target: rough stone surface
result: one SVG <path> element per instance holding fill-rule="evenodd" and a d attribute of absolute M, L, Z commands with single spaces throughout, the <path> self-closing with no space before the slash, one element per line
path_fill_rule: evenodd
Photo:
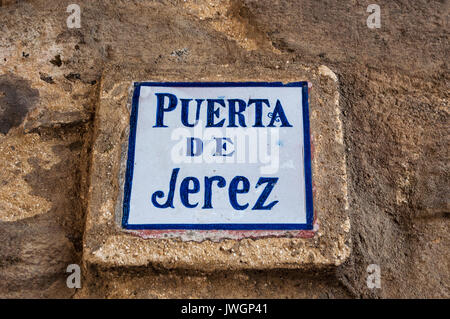
<path fill-rule="evenodd" d="M 98 98 L 98 84 L 105 64 L 138 64 L 149 73 L 156 68 L 172 69 L 175 77 L 178 67 L 189 65 L 198 72 L 213 72 L 215 68 L 233 64 L 233 70 L 267 67 L 281 72 L 290 64 L 326 65 L 338 76 L 348 174 L 349 211 L 351 228 L 351 254 L 344 263 L 332 271 L 264 270 L 246 270 L 203 272 L 154 266 L 112 270 L 87 264 L 83 271 L 83 289 L 74 295 L 78 297 L 283 297 L 332 297 L 388 298 L 386 297 L 450 297 L 449 246 L 449 141 L 448 137 L 449 39 L 448 23 L 449 1 L 403 0 L 398 1 L 380 0 L 382 28 L 369 30 L 366 25 L 368 1 L 289 1 L 285 0 L 183 1 L 78 1 L 82 11 L 81 29 L 68 29 L 66 8 L 72 1 L 2 0 L 0 8 L 0 143 L 1 147 L 0 212 L 0 257 L 0 297 L 70 297 L 76 293 L 65 286 L 66 264 L 81 262 L 87 182 L 95 105 Z M 373 263 L 381 266 L 382 288 L 371 290 L 366 287 L 367 266 Z M 10 88 L 20 88 L 19 108 L 11 110 L 12 94 L 18 90 Z"/>

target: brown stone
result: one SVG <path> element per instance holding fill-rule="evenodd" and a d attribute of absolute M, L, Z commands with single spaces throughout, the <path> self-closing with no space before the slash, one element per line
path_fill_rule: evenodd
<path fill-rule="evenodd" d="M 196 74 L 230 67 L 238 77 L 242 69 L 286 70 L 292 64 L 328 65 L 339 78 L 339 96 L 347 166 L 351 248 L 351 255 L 333 272 L 320 271 L 304 272 L 297 269 L 220 271 L 211 273 L 144 266 L 103 271 L 95 267 L 83 269 L 82 291 L 76 294 L 80 297 L 159 298 L 339 298 L 446 298 L 450 297 L 449 246 L 449 195 L 448 126 L 449 40 L 448 15 L 449 1 L 399 1 L 380 0 L 382 28 L 367 29 L 367 4 L 350 1 L 197 0 L 181 1 L 77 1 L 82 10 L 82 29 L 68 29 L 66 23 L 68 2 L 59 0 L 3 0 L 0 9 L 0 77 L 9 74 L 28 82 L 29 89 L 39 91 L 39 101 L 33 105 L 18 126 L 9 118 L 5 122 L 14 124 L 6 135 L 0 134 L 0 186 L 0 297 L 48 297 L 57 298 L 73 296 L 74 290 L 67 288 L 65 270 L 68 263 L 79 263 L 84 224 L 85 187 L 89 186 L 82 174 L 88 173 L 91 136 L 85 132 L 93 126 L 92 110 L 97 104 L 97 84 L 106 63 L 135 63 L 150 73 L 159 69 L 159 75 L 176 77 L 182 68 Z M 374 263 L 381 266 L 382 289 L 368 289 L 366 284 L 367 266 Z M 232 245 L 229 254 L 236 253 L 238 245 Z M 171 74 L 161 74 L 163 68 Z"/>

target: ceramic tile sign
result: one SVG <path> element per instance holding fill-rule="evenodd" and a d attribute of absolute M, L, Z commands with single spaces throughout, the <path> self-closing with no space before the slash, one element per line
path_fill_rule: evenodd
<path fill-rule="evenodd" d="M 124 191 L 122 227 L 126 229 L 147 230 L 311 230 L 313 221 L 311 158 L 308 105 L 308 86 L 306 82 L 283 83 L 279 82 L 165 82 L 142 82 L 134 84 L 130 124 L 127 164 Z"/>

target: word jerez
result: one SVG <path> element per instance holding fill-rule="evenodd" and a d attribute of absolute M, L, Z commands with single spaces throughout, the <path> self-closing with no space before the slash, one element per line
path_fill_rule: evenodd
<path fill-rule="evenodd" d="M 202 107 L 206 106 L 206 128 L 215 127 L 247 127 L 248 122 L 245 115 L 246 108 L 254 107 L 253 127 L 257 128 L 264 127 L 263 114 L 263 109 L 272 107 L 268 99 L 249 99 L 247 102 L 241 99 L 194 99 L 179 98 L 175 95 L 168 93 L 155 93 L 156 99 L 156 120 L 153 128 L 168 128 L 164 119 L 177 109 L 181 109 L 180 115 L 181 123 L 186 127 L 194 127 L 199 121 Z M 228 183 L 228 196 L 230 205 L 236 210 L 246 210 L 250 204 L 238 199 L 238 194 L 249 193 L 251 188 L 249 179 L 244 176 L 236 176 Z M 252 210 L 271 210 L 279 201 L 270 201 L 269 197 L 278 181 L 279 177 L 260 177 L 256 183 L 255 188 L 266 185 L 256 201 L 251 207 Z M 158 208 L 174 208 L 174 199 L 178 175 L 181 168 L 173 168 L 169 183 L 169 188 L 166 196 L 162 190 L 155 191 L 151 197 L 152 204 Z M 181 202 L 186 208 L 198 208 L 199 202 L 192 203 L 189 196 L 200 192 L 200 181 L 197 177 L 189 176 L 180 181 L 179 194 Z M 224 177 L 219 175 L 205 176 L 203 180 L 203 204 L 201 209 L 213 209 L 212 196 L 214 187 L 219 188 L 226 188 L 227 182 Z M 292 127 L 287 118 L 280 100 L 277 100 L 274 107 L 267 127 L 276 127 L 275 123 L 281 127 Z M 195 123 L 190 123 L 189 118 L 190 107 L 195 107 Z M 225 144 L 217 143 L 216 154 L 222 154 L 222 147 L 226 148 Z M 225 113 L 229 118 L 221 118 L 221 109 L 229 108 Z M 185 156 L 197 156 L 191 150 Z M 189 137 L 190 141 L 195 138 Z M 221 138 L 227 140 L 226 136 Z"/>

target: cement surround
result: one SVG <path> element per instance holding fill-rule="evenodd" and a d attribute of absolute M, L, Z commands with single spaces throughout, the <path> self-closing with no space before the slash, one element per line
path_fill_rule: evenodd
<path fill-rule="evenodd" d="M 313 67 L 292 64 L 285 69 L 267 68 L 238 69 L 225 65 L 206 70 L 200 70 L 186 65 L 179 69 L 143 71 L 139 66 L 109 66 L 102 76 L 99 100 L 96 112 L 86 226 L 84 238 L 84 262 L 105 267 L 154 265 L 170 269 L 174 268 L 195 269 L 206 271 L 239 269 L 308 268 L 331 267 L 341 264 L 350 254 L 350 226 L 348 210 L 346 165 L 337 78 L 335 74 L 325 66 Z M 243 238 L 243 231 L 129 231 L 121 228 L 123 185 L 127 152 L 131 95 L 134 81 L 280 81 L 284 82 L 307 81 L 313 85 L 310 91 L 310 119 L 311 127 L 315 225 L 314 231 L 254 231 L 251 238 Z"/>

